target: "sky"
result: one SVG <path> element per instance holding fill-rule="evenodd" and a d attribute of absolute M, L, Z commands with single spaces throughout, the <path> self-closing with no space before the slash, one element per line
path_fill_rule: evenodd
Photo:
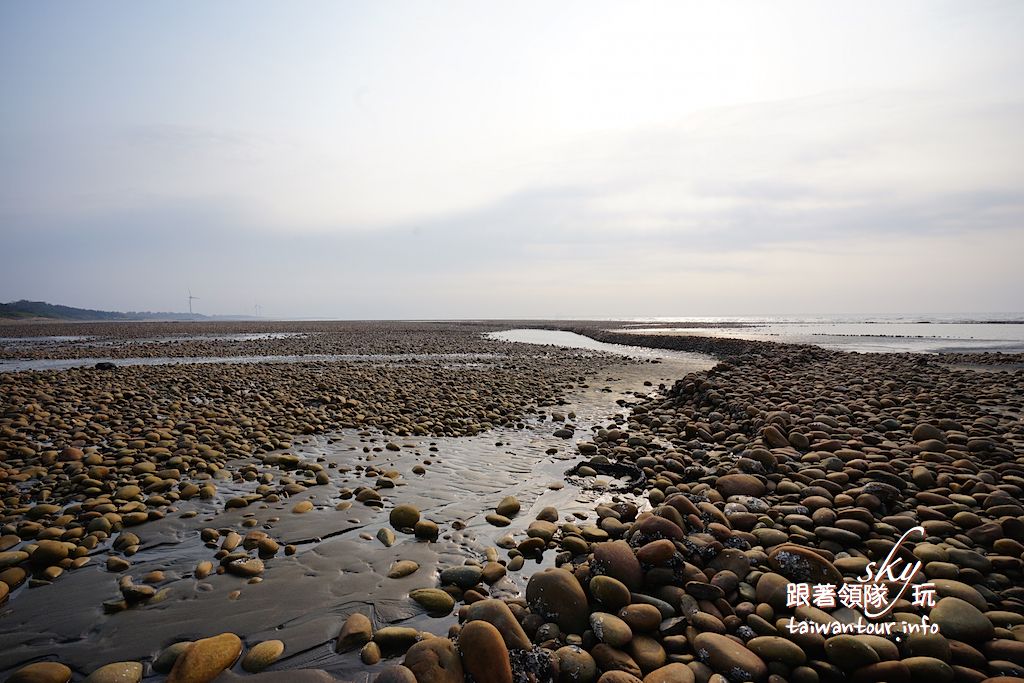
<path fill-rule="evenodd" d="M 189 289 L 198 313 L 280 317 L 373 318 L 532 318 L 1021 311 L 1024 274 L 1024 3 L 1015 1 L 701 2 L 260 2 L 37 2 L 0 2 L 0 301 L 27 299 L 109 310 L 186 311 Z"/>

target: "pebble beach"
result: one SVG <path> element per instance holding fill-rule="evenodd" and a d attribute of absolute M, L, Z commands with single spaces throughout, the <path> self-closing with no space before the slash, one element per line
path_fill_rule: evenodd
<path fill-rule="evenodd" d="M 1008 682 L 1024 678 L 1024 356 L 1017 354 L 850 353 L 813 346 L 733 338 L 637 334 L 613 322 L 266 322 L 0 324 L 0 676 L 6 681 L 292 681 L 649 683 Z M 885 563 L 910 571 L 902 583 L 889 574 L 887 613 L 871 619 L 865 605 L 794 603 L 794 585 L 856 586 Z M 598 345 L 585 349 L 504 341 L 493 333 L 516 328 L 570 332 Z M 5 370 L 4 363 L 76 361 L 82 364 Z M 899 625 L 868 634 L 865 624 Z"/>

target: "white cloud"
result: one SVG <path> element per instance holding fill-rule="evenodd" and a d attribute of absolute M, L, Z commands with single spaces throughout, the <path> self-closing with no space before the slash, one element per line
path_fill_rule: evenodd
<path fill-rule="evenodd" d="M 433 315 L 486 314 L 486 301 L 498 306 L 492 314 L 628 313 L 633 286 L 645 289 L 644 315 L 673 314 L 681 303 L 746 313 L 759 306 L 835 310 L 860 292 L 866 305 L 888 301 L 876 284 L 903 259 L 913 276 L 886 284 L 909 309 L 956 298 L 947 281 L 978 301 L 1021 286 L 1020 275 L 1005 267 L 1007 245 L 1018 245 L 1024 219 L 1024 97 L 1018 31 L 1024 7 L 1015 2 L 779 3 L 417 3 L 395 8 L 374 4 L 309 4 L 298 14 L 253 2 L 242 17 L 227 5 L 185 4 L 118 7 L 115 22 L 103 11 L 74 7 L 58 17 L 29 8 L 5 9 L 0 25 L 0 215 L 8 245 L 30 279 L 55 259 L 52 245 L 107 240 L 120 258 L 109 265 L 144 276 L 179 253 L 177 232 L 219 246 L 216 262 L 185 258 L 179 275 L 214 293 L 219 278 L 261 288 L 252 263 L 283 276 L 273 291 L 328 316 L 334 291 L 353 285 L 383 315 L 409 315 L 402 302 L 419 297 Z M 954 264 L 956 277 L 935 278 L 926 263 Z M 867 284 L 853 291 L 834 276 L 848 271 Z M 114 256 L 88 251 L 95 266 Z M 368 280 L 389 267 L 386 283 Z"/>

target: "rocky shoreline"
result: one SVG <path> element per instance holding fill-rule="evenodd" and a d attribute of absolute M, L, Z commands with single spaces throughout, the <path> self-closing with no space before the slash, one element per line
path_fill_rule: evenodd
<path fill-rule="evenodd" d="M 413 646 L 385 681 L 459 680 L 462 672 L 477 680 L 512 681 L 518 670 L 494 672 L 491 662 L 521 651 L 545 650 L 538 679 L 657 683 L 672 681 L 1013 681 L 1024 675 L 1024 547 L 1022 391 L 1021 371 L 984 375 L 949 368 L 941 359 L 908 355 L 850 355 L 810 348 L 720 340 L 661 338 L 673 348 L 716 350 L 730 361 L 676 383 L 665 398 L 634 408 L 628 429 L 600 431 L 588 448 L 600 462 L 629 461 L 645 468 L 650 512 L 626 501 L 600 509 L 602 539 L 569 524 L 545 530 L 560 567 L 532 576 L 523 598 L 502 605 L 472 591 L 450 640 L 430 639 Z M 796 583 L 855 585 L 867 570 L 891 556 L 913 569 L 908 580 L 928 585 L 934 601 L 915 605 L 894 589 L 887 620 L 905 627 L 909 635 L 858 635 L 865 609 L 790 604 L 787 588 Z M 606 342 L 643 344 L 635 335 L 610 332 L 590 335 Z M 789 625 L 799 621 L 822 629 L 793 630 Z M 440 674 L 461 662 L 462 671 L 447 678 Z M 918 526 L 922 538 L 901 543 Z M 929 619 L 937 628 L 912 632 Z M 472 632 L 472 647 L 463 646 L 466 630 Z"/>
<path fill-rule="evenodd" d="M 711 353 L 721 360 L 712 370 L 688 375 L 586 434 L 568 431 L 575 448 L 595 473 L 616 462 L 642 471 L 642 492 L 605 495 L 587 522 L 549 506 L 474 559 L 448 555 L 437 566 L 436 584 L 408 593 L 426 617 L 458 614 L 445 638 L 420 625 L 376 625 L 369 611 L 352 608 L 337 637 L 336 652 L 357 651 L 379 681 L 580 681 L 624 682 L 1011 681 L 1024 675 L 1024 438 L 1021 358 L 997 357 L 994 372 L 971 372 L 939 356 L 846 354 L 811 347 L 697 337 L 643 336 L 607 329 L 608 323 L 532 325 L 574 331 L 605 342 Z M 497 357 L 469 368 L 443 362 L 269 366 L 163 366 L 1 375 L 0 464 L 0 635 L 26 586 L 42 589 L 105 557 L 106 569 L 122 579 L 109 612 L 164 599 L 161 576 L 130 572 L 142 531 L 190 500 L 215 500 L 239 514 L 335 483 L 324 464 L 279 455 L 301 436 L 349 428 L 396 436 L 457 437 L 515 428 L 539 412 L 553 422 L 566 392 L 609 367 L 602 356 L 482 341 L 492 324 L 367 324 L 303 327 L 305 336 L 263 340 L 279 351 L 316 348 L 349 353 L 489 353 Z M 174 680 L 338 680 L 323 670 L 274 670 L 285 644 L 271 637 L 246 647 L 235 633 L 217 634 L 213 623 L 207 637 L 172 645 L 149 661 L 119 662 L 91 673 L 90 681 Z M 797 621 L 822 625 L 864 623 L 863 609 L 786 605 L 792 583 L 850 585 L 894 550 L 905 566 L 922 563 L 911 582 L 934 585 L 935 606 L 916 606 L 902 597 L 884 621 L 938 623 L 939 632 L 897 636 L 794 632 L 786 626 Z M 193 571 L 195 579 L 220 571 L 257 584 L 271 559 L 295 552 L 274 539 L 274 531 L 253 525 L 201 531 L 212 556 Z M 390 510 L 380 536 L 438 539 L 438 523 L 403 501 L 396 473 L 367 468 L 366 485 L 338 491 L 337 515 L 362 507 Z M 15 669 L 7 680 L 68 681 L 74 672 L 55 660 Z M 503 526 L 526 513 L 517 500 L 492 501 L 488 522 Z M 183 355 L 238 353 L 235 341 L 185 341 Z M 528 561 L 538 566 L 519 591 L 506 578 Z M 217 490 L 248 479 L 258 486 L 243 496 Z M 399 578 L 420 568 L 407 559 L 388 568 Z M 169 356 L 164 343 L 147 341 L 145 351 Z M 920 525 L 924 533 L 896 547 L 906 532 Z M 74 345 L 45 352 L 75 354 Z M 308 513 L 300 500 L 289 514 Z M 227 672 L 240 658 L 241 675 Z"/>

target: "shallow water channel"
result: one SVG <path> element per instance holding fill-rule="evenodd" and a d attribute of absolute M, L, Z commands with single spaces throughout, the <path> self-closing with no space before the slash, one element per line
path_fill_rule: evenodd
<path fill-rule="evenodd" d="M 670 351 L 636 354 L 634 349 L 595 342 L 602 348 L 578 347 L 642 358 L 638 363 L 612 360 L 603 373 L 576 387 L 563 405 L 531 416 L 519 428 L 499 429 L 468 438 L 403 438 L 351 431 L 299 438 L 287 452 L 322 463 L 331 481 L 273 504 L 259 502 L 242 509 L 224 510 L 226 499 L 254 491 L 258 482 L 222 481 L 215 500 L 181 503 L 163 519 L 129 529 L 143 540 L 128 572 L 138 583 L 148 571 L 163 570 L 167 579 L 156 586 L 161 597 L 114 614 L 104 614 L 102 602 L 119 599 L 118 574 L 106 571 L 107 548 L 98 548 L 91 564 L 63 575 L 50 586 L 17 589 L 0 609 L 0 675 L 33 660 L 56 658 L 83 675 L 111 661 L 149 661 L 170 644 L 231 631 L 242 637 L 248 647 L 262 640 L 281 639 L 286 653 L 271 669 L 322 668 L 347 681 L 367 681 L 377 668 L 361 665 L 357 653 L 334 654 L 333 642 L 346 616 L 357 610 L 371 615 L 376 627 L 398 623 L 444 635 L 456 617 L 432 618 L 406 596 L 411 589 L 436 586 L 439 569 L 484 557 L 484 550 L 509 533 L 519 541 L 541 507 L 556 506 L 562 519 L 594 524 L 595 501 L 612 497 L 599 480 L 565 481 L 564 472 L 580 460 L 575 445 L 662 385 L 714 364 L 709 357 Z M 250 528 L 264 530 L 282 545 L 295 544 L 298 552 L 267 559 L 262 582 L 253 584 L 235 576 L 214 574 L 200 581 L 192 575 L 197 562 L 214 559 L 215 548 L 208 548 L 198 537 L 203 527 L 235 530 L 244 536 Z M 439 542 L 428 543 L 398 531 L 396 544 L 386 548 L 375 536 L 388 522 L 388 509 L 404 502 L 418 507 L 423 517 L 440 525 Z M 358 468 L 397 469 L 396 487 L 379 490 L 386 503 L 382 511 L 356 503 L 339 511 L 340 489 L 374 484 Z M 550 552 L 492 586 L 495 596 L 518 594 L 530 573 L 553 564 L 555 553 Z M 504 496 L 515 495 L 523 507 L 508 528 L 493 527 L 483 519 Z M 399 558 L 417 561 L 421 568 L 403 579 L 387 579 L 388 568 Z M 555 438 L 552 432 L 568 423 L 576 429 L 572 439 Z M 290 511 L 300 500 L 311 500 L 315 509 L 300 515 Z M 552 343 L 536 330 L 529 330 L 533 343 Z M 552 411 L 566 414 L 567 423 L 552 423 Z M 548 336 L 566 347 L 578 339 Z M 253 460 L 259 471 L 282 472 Z M 400 446 L 398 452 L 385 448 L 388 441 Z M 424 475 L 412 472 L 416 465 L 424 466 Z M 507 551 L 498 549 L 501 560 L 508 560 Z"/>

